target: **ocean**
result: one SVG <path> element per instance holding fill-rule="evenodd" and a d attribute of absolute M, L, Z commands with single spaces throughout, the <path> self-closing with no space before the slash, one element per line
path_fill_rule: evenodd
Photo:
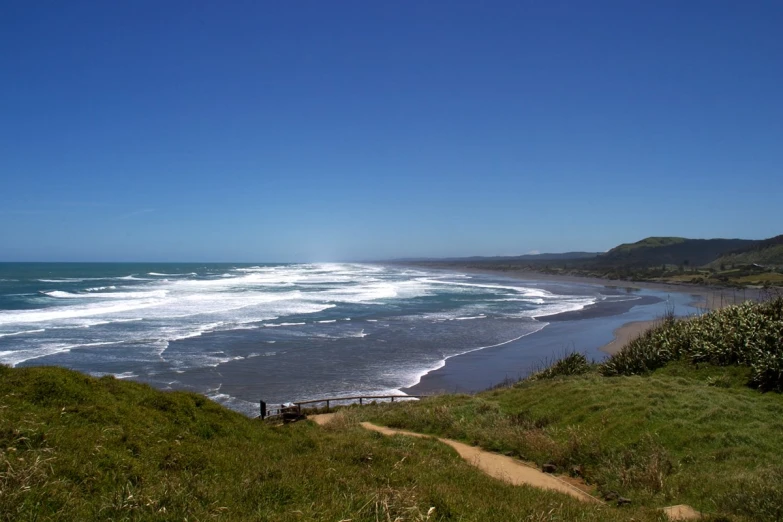
<path fill-rule="evenodd" d="M 59 365 L 97 376 L 107 375 L 144 382 L 161 389 L 183 389 L 201 393 L 247 415 L 257 414 L 259 399 L 270 403 L 354 394 L 400 394 L 459 355 L 502 349 L 542 359 L 553 355 L 540 347 L 550 324 L 569 329 L 582 342 L 573 348 L 593 350 L 611 338 L 611 330 L 625 320 L 653 319 L 676 301 L 679 313 L 689 313 L 688 296 L 581 284 L 526 281 L 498 276 L 369 264 L 169 264 L 1 263 L 0 268 L 0 363 L 12 366 Z M 581 312 L 605 309 L 590 320 L 578 317 Z M 523 374 L 531 368 L 506 368 L 511 375 Z"/>

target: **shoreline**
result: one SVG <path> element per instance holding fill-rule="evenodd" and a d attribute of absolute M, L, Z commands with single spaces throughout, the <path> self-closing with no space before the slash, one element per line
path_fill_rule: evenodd
<path fill-rule="evenodd" d="M 652 296 L 642 296 L 642 301 L 621 307 L 596 303 L 579 310 L 539 318 L 543 322 L 548 323 L 547 327 L 524 337 L 524 340 L 509 341 L 498 347 L 487 347 L 447 358 L 442 365 L 421 375 L 416 384 L 398 389 L 404 394 L 456 393 L 461 392 L 472 393 L 489 389 L 505 381 L 523 377 L 523 373 L 532 371 L 568 351 L 586 351 L 575 343 L 585 341 L 578 335 L 580 326 L 589 329 L 596 339 L 596 323 L 625 315 L 635 306 L 650 305 L 663 300 Z M 561 283 L 582 284 L 612 288 L 624 288 L 676 294 L 680 305 L 696 309 L 691 315 L 743 302 L 745 298 L 758 301 L 760 294 L 757 289 L 738 290 L 718 287 L 623 281 L 575 276 L 553 275 L 523 270 L 506 271 L 453 266 L 426 267 L 456 273 L 489 275 L 539 283 Z M 611 338 L 591 346 L 589 350 L 593 356 L 602 357 L 611 356 L 660 320 L 656 317 L 642 320 L 635 319 L 624 322 L 611 330 Z M 531 354 L 513 353 L 511 348 L 527 340 L 532 347 Z M 505 378 L 499 373 L 497 361 L 493 364 L 493 359 L 508 361 L 500 367 L 506 369 Z M 475 383 L 482 380 L 478 375 L 485 375 L 483 387 L 477 387 Z M 518 371 L 519 375 L 509 375 L 508 369 Z M 459 379 L 472 381 L 464 386 Z M 604 324 L 603 338 L 608 337 Z M 542 350 L 549 350 L 542 357 Z M 422 268 L 414 264 L 409 266 Z"/>
<path fill-rule="evenodd" d="M 614 355 L 620 351 L 631 341 L 637 338 L 657 323 L 657 320 L 649 320 L 647 321 L 637 321 L 629 322 L 614 330 L 614 339 L 608 343 L 598 349 L 609 355 Z"/>
<path fill-rule="evenodd" d="M 626 288 L 643 289 L 692 295 L 694 299 L 692 306 L 709 310 L 717 309 L 734 304 L 740 304 L 746 300 L 757 301 L 761 298 L 761 288 L 734 288 L 704 285 L 664 283 L 641 281 L 616 280 L 583 276 L 552 274 L 523 269 L 515 270 L 496 270 L 456 264 L 452 265 L 418 265 L 413 263 L 406 266 L 417 268 L 426 268 L 461 273 L 491 275 L 534 282 L 566 283 L 583 284 L 613 288 Z"/>

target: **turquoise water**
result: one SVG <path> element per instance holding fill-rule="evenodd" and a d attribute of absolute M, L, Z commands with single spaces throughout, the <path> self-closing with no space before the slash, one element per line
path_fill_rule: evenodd
<path fill-rule="evenodd" d="M 650 317 L 661 312 L 661 306 L 633 306 L 634 302 L 650 304 L 651 294 L 595 286 L 529 282 L 498 277 L 366 264 L 62 264 L 0 263 L 0 363 L 16 366 L 57 364 L 95 375 L 110 375 L 147 382 L 162 389 L 188 389 L 203 393 L 239 411 L 254 413 L 259 398 L 271 402 L 358 393 L 391 393 L 414 384 L 449 357 L 516 342 L 548 326 L 547 317 L 592 307 L 626 302 L 633 316 Z"/>

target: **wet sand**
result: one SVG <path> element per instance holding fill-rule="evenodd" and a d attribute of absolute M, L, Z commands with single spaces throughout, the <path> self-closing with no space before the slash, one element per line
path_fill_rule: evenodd
<path fill-rule="evenodd" d="M 678 315 L 694 315 L 733 304 L 739 304 L 745 299 L 759 300 L 760 292 L 754 289 L 740 290 L 690 285 L 677 285 L 619 281 L 569 276 L 556 276 L 534 272 L 481 270 L 452 266 L 442 268 L 451 272 L 476 273 L 488 274 L 539 283 L 579 283 L 601 286 L 613 289 L 646 290 L 659 295 L 641 295 L 637 301 L 598 303 L 576 311 L 538 319 L 549 324 L 540 331 L 508 344 L 455 356 L 446 360 L 444 366 L 425 374 L 416 385 L 403 389 L 404 393 L 417 394 L 450 393 L 475 393 L 508 381 L 515 381 L 546 366 L 554 359 L 573 351 L 583 353 L 594 360 L 601 360 L 618 351 L 665 315 L 670 304 L 662 302 L 669 294 L 678 305 Z M 649 310 L 646 314 L 637 312 L 640 308 Z"/>

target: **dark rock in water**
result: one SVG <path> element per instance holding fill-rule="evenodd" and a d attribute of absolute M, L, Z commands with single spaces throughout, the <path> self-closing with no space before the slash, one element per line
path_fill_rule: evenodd
<path fill-rule="evenodd" d="M 542 471 L 545 473 L 554 473 L 557 471 L 557 467 L 555 464 L 551 463 L 547 463 L 542 466 Z"/>
<path fill-rule="evenodd" d="M 619 506 L 630 505 L 632 501 L 630 499 L 622 497 L 619 497 L 617 500 L 617 504 L 618 508 Z"/>
<path fill-rule="evenodd" d="M 609 502 L 614 501 L 620 498 L 618 493 L 614 491 L 609 491 L 604 495 L 604 499 Z"/>

